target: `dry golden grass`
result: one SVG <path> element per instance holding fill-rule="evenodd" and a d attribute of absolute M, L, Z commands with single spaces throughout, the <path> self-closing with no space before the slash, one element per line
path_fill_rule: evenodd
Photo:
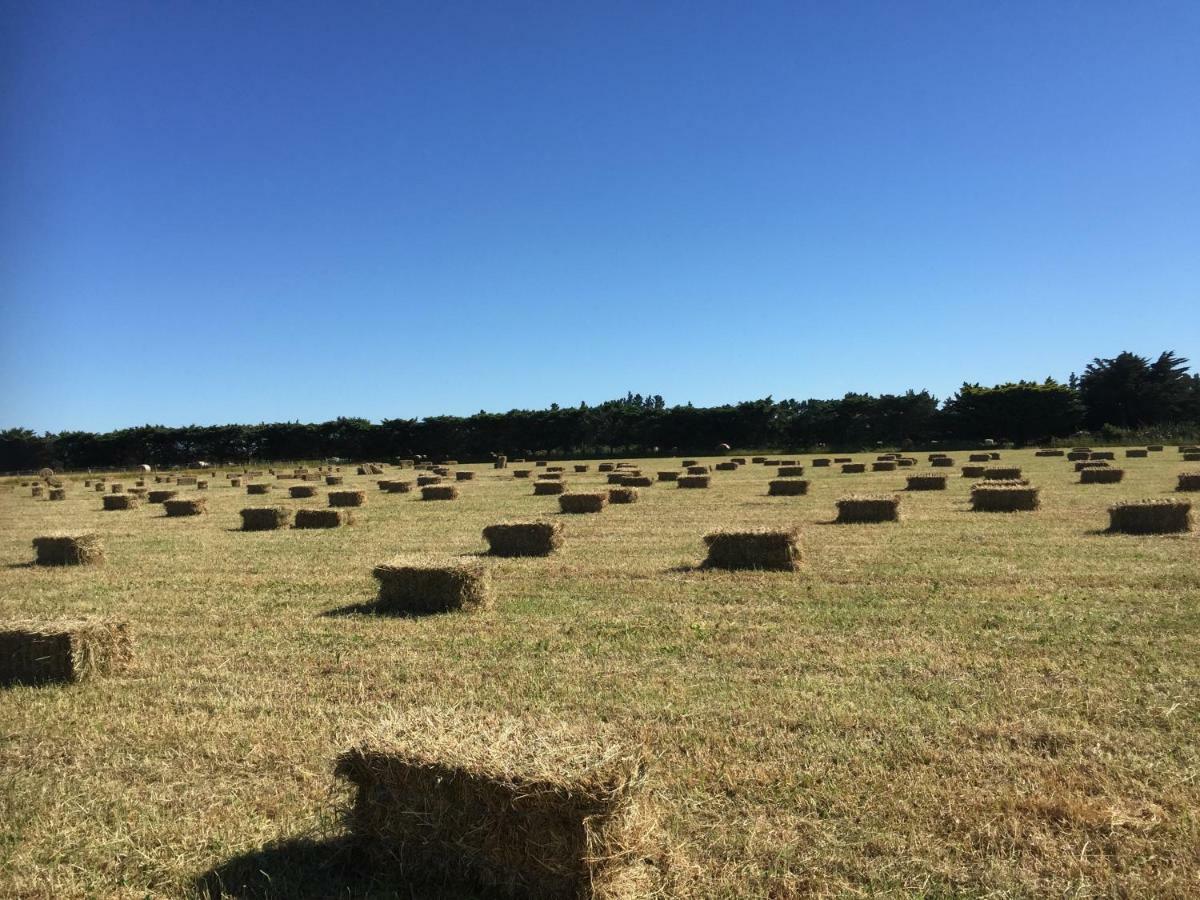
<path fill-rule="evenodd" d="M 532 496 L 528 484 L 483 464 L 457 503 L 423 503 L 413 494 L 376 494 L 351 528 L 238 532 L 245 493 L 214 476 L 205 517 L 165 518 L 157 506 L 104 514 L 98 494 L 75 489 L 53 504 L 5 483 L 0 490 L 3 619 L 105 617 L 128 621 L 139 642 L 131 671 L 73 686 L 0 690 L 0 897 L 182 897 L 222 885 L 229 896 L 470 898 L 483 895 L 439 878 L 414 883 L 366 865 L 343 840 L 349 793 L 332 775 L 334 757 L 394 709 L 444 708 L 601 725 L 651 749 L 646 778 L 659 812 L 669 890 L 689 897 L 1196 897 L 1200 884 L 1200 535 L 1105 535 L 1111 504 L 1171 495 L 1186 464 L 1172 451 L 1124 462 L 1125 480 L 1101 489 L 1081 485 L 1067 460 L 1004 452 L 1042 492 L 1038 513 L 987 516 L 969 512 L 970 480 L 951 477 L 946 491 L 906 493 L 902 523 L 848 527 L 828 524 L 850 480 L 835 468 L 812 469 L 808 494 L 783 501 L 765 496 L 769 472 L 756 465 L 714 475 L 709 490 L 654 489 L 598 515 L 560 515 L 557 497 Z M 566 540 L 551 557 L 482 559 L 492 572 L 494 605 L 471 614 L 402 618 L 373 615 L 373 565 L 397 553 L 482 554 L 483 527 L 508 518 L 560 520 Z M 799 527 L 805 562 L 796 572 L 727 572 L 702 568 L 706 532 Z M 103 567 L 32 567 L 31 537 L 63 530 L 100 533 L 108 555 Z M 912 470 L 854 475 L 854 492 L 893 494 Z M 571 478 L 573 491 L 606 489 L 596 464 Z M 276 492 L 268 499 L 293 511 L 305 504 Z M 347 467 L 347 489 L 374 487 Z"/>

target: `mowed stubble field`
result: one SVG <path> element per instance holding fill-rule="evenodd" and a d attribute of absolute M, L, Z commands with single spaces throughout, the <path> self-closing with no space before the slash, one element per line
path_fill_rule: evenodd
<path fill-rule="evenodd" d="M 446 706 L 612 724 L 649 747 L 672 891 L 695 897 L 905 896 L 1034 897 L 1183 897 L 1200 895 L 1200 535 L 1103 535 L 1112 500 L 1172 496 L 1178 471 L 1196 469 L 1172 449 L 1115 464 L 1128 472 L 1120 485 L 1079 485 L 1072 464 L 1020 450 L 1002 453 L 1042 489 L 1042 510 L 1011 515 L 968 511 L 969 480 L 951 468 L 948 491 L 905 494 L 901 524 L 830 525 L 839 495 L 901 489 L 906 471 L 852 475 L 808 467 L 808 496 L 767 498 L 764 466 L 714 473 L 711 489 L 642 488 L 640 502 L 594 515 L 560 516 L 556 497 L 532 497 L 532 483 L 481 465 L 456 502 L 430 502 L 375 490 L 376 477 L 346 477 L 370 493 L 351 528 L 239 533 L 238 509 L 252 505 L 321 506 L 325 500 L 290 500 L 283 480 L 269 498 L 249 497 L 214 474 L 207 516 L 166 519 L 160 506 L 102 513 L 100 495 L 72 482 L 66 502 L 35 500 L 9 484 L 0 491 L 2 618 L 98 615 L 128 619 L 136 634 L 137 667 L 128 674 L 73 686 L 0 689 L 0 897 L 176 897 L 224 884 L 230 896 L 486 896 L 448 887 L 402 884 L 367 868 L 340 839 L 339 813 L 350 795 L 330 774 L 334 755 L 392 707 Z M 405 620 L 355 612 L 376 594 L 371 566 L 401 552 L 481 553 L 485 524 L 540 517 L 563 521 L 566 543 L 555 557 L 494 560 L 494 609 Z M 800 528 L 804 566 L 795 574 L 697 571 L 709 529 L 795 525 Z M 102 568 L 30 568 L 32 537 L 62 529 L 100 531 L 109 557 Z M 588 475 L 565 475 L 571 489 L 600 488 L 594 460 Z M 634 460 L 651 473 L 679 461 Z"/>

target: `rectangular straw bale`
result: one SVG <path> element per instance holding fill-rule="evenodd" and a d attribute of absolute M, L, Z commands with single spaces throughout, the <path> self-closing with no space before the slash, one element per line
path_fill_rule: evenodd
<path fill-rule="evenodd" d="M 1080 450 L 1075 450 L 1070 452 L 1066 455 L 1066 459 L 1071 462 L 1074 462 L 1082 460 L 1087 460 L 1090 456 L 1090 451 Z"/>
<path fill-rule="evenodd" d="M 163 505 L 167 516 L 172 517 L 183 517 L 204 514 L 207 510 L 207 497 L 193 497 L 184 499 L 175 498 L 166 500 Z"/>
<path fill-rule="evenodd" d="M 382 612 L 415 615 L 474 609 L 490 606 L 492 601 L 490 569 L 478 559 L 468 560 L 422 556 L 396 557 L 374 567 L 372 574 L 380 584 L 376 608 Z"/>
<path fill-rule="evenodd" d="M 878 461 L 871 464 L 872 471 L 881 472 L 886 472 L 895 471 L 898 467 L 898 463 L 894 461 Z"/>
<path fill-rule="evenodd" d="M 350 510 L 341 508 L 306 508 L 295 511 L 294 528 L 299 529 L 319 529 L 339 527 L 352 521 L 352 514 Z"/>
<path fill-rule="evenodd" d="M 475 882 L 487 896 L 521 897 L 525 900 L 636 900 L 660 894 L 651 888 L 622 889 L 647 854 L 650 814 L 641 749 L 627 749 L 613 728 L 593 722 L 584 728 L 554 718 L 522 719 L 445 710 L 411 708 L 372 730 L 359 744 L 339 755 L 334 772 L 354 785 L 356 796 L 347 825 L 371 856 L 391 863 L 422 878 L 433 874 Z"/>
<path fill-rule="evenodd" d="M 575 493 L 565 493 L 559 496 L 559 502 L 560 510 L 564 513 L 576 514 L 581 513 L 600 513 L 608 503 L 608 492 L 577 492 Z"/>
<path fill-rule="evenodd" d="M 751 459 L 751 463 L 756 464 L 760 464 L 765 463 L 766 457 L 762 456 L 752 456 Z"/>
<path fill-rule="evenodd" d="M 839 499 L 836 503 L 838 512 L 836 521 L 843 524 L 852 523 L 897 522 L 901 519 L 900 496 L 850 496 Z"/>
<path fill-rule="evenodd" d="M 732 457 L 729 461 L 738 466 L 745 466 L 747 463 L 747 459 L 744 457 Z"/>
<path fill-rule="evenodd" d="M 512 474 L 514 478 L 523 479 L 528 479 L 532 473 L 530 469 L 513 469 Z"/>
<path fill-rule="evenodd" d="M 805 473 L 805 467 L 797 465 L 791 465 L 787 466 L 781 466 L 777 468 L 777 476 L 780 478 L 795 478 L 802 477 Z"/>
<path fill-rule="evenodd" d="M 1115 460 L 1115 453 L 1111 451 L 1099 451 L 1090 453 L 1090 459 L 1095 460 Z"/>
<path fill-rule="evenodd" d="M 1184 472 L 1178 475 L 1176 491 L 1183 492 L 1200 491 L 1200 471 Z"/>
<path fill-rule="evenodd" d="M 768 496 L 796 496 L 808 494 L 809 481 L 798 478 L 771 479 L 768 483 Z"/>
<path fill-rule="evenodd" d="M 651 487 L 655 482 L 655 478 L 644 474 L 635 474 L 625 475 L 620 483 L 622 486 L 634 488 Z"/>
<path fill-rule="evenodd" d="M 985 463 L 990 461 L 991 457 L 990 453 L 970 453 L 967 461 L 974 463 L 983 462 Z"/>
<path fill-rule="evenodd" d="M 1148 445 L 1147 450 L 1150 452 L 1161 452 L 1165 449 L 1163 445 Z"/>
<path fill-rule="evenodd" d="M 48 499 L 52 501 L 62 501 L 66 499 L 66 492 L 65 488 L 50 488 L 48 492 Z"/>
<path fill-rule="evenodd" d="M 475 471 L 467 470 L 462 470 L 455 473 L 456 481 L 469 481 L 475 479 L 476 475 Z"/>
<path fill-rule="evenodd" d="M 841 465 L 841 472 L 844 474 L 856 474 L 865 473 L 866 469 L 866 465 L 863 463 L 846 463 Z"/>
<path fill-rule="evenodd" d="M 548 471 L 544 473 L 540 473 L 535 477 L 540 481 L 559 481 L 563 480 L 563 475 L 559 472 L 550 472 Z"/>
<path fill-rule="evenodd" d="M 508 522 L 491 525 L 483 528 L 483 537 L 488 542 L 490 555 L 508 557 L 537 556 L 546 556 L 558 550 L 563 540 L 561 523 L 556 522 L 533 521 L 529 522 Z"/>
<path fill-rule="evenodd" d="M 737 463 L 732 461 L 718 462 L 714 467 L 716 471 L 735 471 L 740 467 Z"/>
<path fill-rule="evenodd" d="M 443 501 L 454 500 L 459 497 L 459 490 L 455 484 L 441 484 L 437 485 L 428 485 L 421 488 L 421 499 L 424 501 Z"/>
<path fill-rule="evenodd" d="M 1039 488 L 1020 482 L 1001 481 L 997 482 L 983 481 L 972 486 L 971 495 L 971 509 L 977 511 L 1012 512 L 1037 510 L 1040 505 Z"/>
<path fill-rule="evenodd" d="M 691 474 L 678 477 L 676 483 L 678 488 L 697 489 L 707 489 L 710 485 L 711 476 L 706 474 L 702 475 L 694 475 Z"/>
<path fill-rule="evenodd" d="M 613 485 L 620 485 L 627 476 L 624 472 L 615 471 L 607 474 L 606 483 Z"/>
<path fill-rule="evenodd" d="M 103 544 L 99 535 L 95 533 L 60 533 L 37 537 L 31 541 L 35 552 L 35 561 L 37 565 L 53 566 L 62 565 L 90 565 L 102 563 L 106 559 Z"/>
<path fill-rule="evenodd" d="M 585 464 L 577 464 L 573 466 L 574 473 L 585 473 L 589 471 L 589 465 Z"/>
<path fill-rule="evenodd" d="M 615 465 L 610 462 L 603 462 L 598 464 L 597 469 L 598 471 L 603 473 L 610 472 L 615 470 Z"/>
<path fill-rule="evenodd" d="M 50 682 L 77 682 L 90 677 L 120 673 L 129 667 L 133 656 L 131 634 L 127 623 L 101 619 L 61 619 L 57 620 L 18 620 L 0 623 L 0 684 L 38 684 Z"/>
<path fill-rule="evenodd" d="M 390 494 L 397 493 L 408 493 L 412 491 L 413 483 L 411 480 L 392 480 L 386 482 L 387 485 L 386 492 Z"/>
<path fill-rule="evenodd" d="M 1125 452 L 1125 458 L 1147 458 L 1149 451 L 1146 449 L 1127 449 Z"/>
<path fill-rule="evenodd" d="M 657 480 L 661 482 L 666 482 L 677 481 L 680 472 L 672 470 L 657 471 Z"/>
<path fill-rule="evenodd" d="M 1188 532 L 1192 529 L 1191 502 L 1183 500 L 1164 499 L 1160 500 L 1152 499 L 1119 503 L 1109 508 L 1110 522 L 1110 531 L 1133 534 L 1155 534 Z"/>
<path fill-rule="evenodd" d="M 820 457 L 822 458 L 814 458 L 811 463 L 813 467 L 830 467 L 831 463 L 831 458 Z"/>
<path fill-rule="evenodd" d="M 103 510 L 108 511 L 135 509 L 139 507 L 140 503 L 140 496 L 131 493 L 114 495 L 110 494 L 102 497 Z"/>
<path fill-rule="evenodd" d="M 1080 484 L 1110 484 L 1122 482 L 1125 473 L 1123 469 L 1107 467 L 1108 468 L 1088 468 L 1080 471 Z"/>
<path fill-rule="evenodd" d="M 688 468 L 699 464 L 697 460 L 693 459 L 684 459 L 681 463 L 681 467 Z"/>
<path fill-rule="evenodd" d="M 316 485 L 306 484 L 304 485 L 296 485 L 289 487 L 289 495 L 293 498 L 310 498 L 316 496 Z"/>
<path fill-rule="evenodd" d="M 990 467 L 985 469 L 983 476 L 986 480 L 1010 480 L 1022 478 L 1022 470 L 1018 467 Z"/>
<path fill-rule="evenodd" d="M 290 510 L 282 507 L 253 507 L 240 510 L 243 531 L 275 530 L 286 527 L 290 523 L 292 514 Z"/>
<path fill-rule="evenodd" d="M 125 489 L 123 483 L 113 483 L 110 488 L 112 493 L 122 493 Z"/>
<path fill-rule="evenodd" d="M 639 498 L 639 490 L 635 487 L 625 486 L 614 487 L 609 489 L 608 494 L 610 504 L 628 504 L 637 502 Z"/>
<path fill-rule="evenodd" d="M 566 492 L 566 483 L 559 481 L 539 481 L 534 481 L 534 486 L 533 494 L 537 496 L 560 495 Z"/>
<path fill-rule="evenodd" d="M 147 502 L 153 504 L 161 504 L 177 495 L 179 491 L 173 490 L 150 490 L 147 495 Z"/>
<path fill-rule="evenodd" d="M 835 457 L 832 462 L 839 465 L 846 464 L 854 462 L 853 461 L 852 457 Z"/>
<path fill-rule="evenodd" d="M 1060 457 L 1064 456 L 1064 451 L 1060 449 L 1040 449 L 1035 452 L 1035 456 L 1040 457 Z"/>
<path fill-rule="evenodd" d="M 906 489 L 910 491 L 920 491 L 945 490 L 947 486 L 947 476 L 942 474 L 924 473 L 906 476 Z"/>
<path fill-rule="evenodd" d="M 366 504 L 367 496 L 365 490 L 340 490 L 340 491 L 328 491 L 328 505 L 331 507 L 360 507 Z"/>
<path fill-rule="evenodd" d="M 250 483 L 246 485 L 246 491 L 248 495 L 264 495 L 270 493 L 271 489 L 271 483 L 260 482 L 262 483 Z"/>
<path fill-rule="evenodd" d="M 951 467 L 955 465 L 955 462 L 953 458 L 946 456 L 940 456 L 932 459 L 930 461 L 931 466 L 936 467 Z"/>
<path fill-rule="evenodd" d="M 338 475 L 325 475 L 325 482 L 327 486 L 333 486 L 342 485 L 344 482 L 344 476 Z"/>
<path fill-rule="evenodd" d="M 703 563 L 704 567 L 734 570 L 774 570 L 793 571 L 799 567 L 800 553 L 798 541 L 799 533 L 795 528 L 787 530 L 720 531 L 704 535 L 704 541 L 707 547 L 707 557 Z"/>
<path fill-rule="evenodd" d="M 904 468 L 915 467 L 918 461 L 916 458 L 910 457 L 901 457 L 896 460 L 898 467 Z"/>
<path fill-rule="evenodd" d="M 1105 461 L 1099 461 L 1083 460 L 1074 463 L 1074 469 L 1076 472 L 1080 472 L 1086 469 L 1097 468 L 1108 468 L 1110 464 Z"/>

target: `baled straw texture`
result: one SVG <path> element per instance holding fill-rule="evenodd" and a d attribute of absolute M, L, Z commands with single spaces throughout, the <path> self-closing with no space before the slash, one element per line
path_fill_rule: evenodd
<path fill-rule="evenodd" d="M 780 478 L 793 478 L 802 477 L 805 472 L 804 466 L 780 466 L 777 470 L 777 476 Z"/>
<path fill-rule="evenodd" d="M 492 601 L 490 569 L 481 561 L 439 558 L 424 556 L 400 557 L 375 566 L 372 573 L 379 583 L 379 592 L 376 606 L 380 611 L 405 615 L 419 615 L 460 610 L 468 610 L 490 606 Z"/>
<path fill-rule="evenodd" d="M 1109 508 L 1110 522 L 1109 530 L 1113 532 L 1133 534 L 1156 534 L 1189 532 L 1192 527 L 1191 505 L 1190 501 L 1169 499 L 1157 500 L 1147 500 L 1119 503 Z"/>
<path fill-rule="evenodd" d="M 183 499 L 169 499 L 163 503 L 166 515 L 170 517 L 177 517 L 199 515 L 207 512 L 207 498 L 200 497 Z"/>
<path fill-rule="evenodd" d="M 676 481 L 679 477 L 679 472 L 672 470 L 670 471 L 661 471 L 657 472 L 657 480 L 661 482 L 667 482 Z"/>
<path fill-rule="evenodd" d="M 835 502 L 838 510 L 836 521 L 843 524 L 890 522 L 900 522 L 900 496 L 867 496 L 844 497 Z"/>
<path fill-rule="evenodd" d="M 443 501 L 454 500 L 459 497 L 459 491 L 455 484 L 443 484 L 439 485 L 428 485 L 421 488 L 421 499 L 424 501 Z"/>
<path fill-rule="evenodd" d="M 783 478 L 768 481 L 768 496 L 796 496 L 808 494 L 809 481 L 797 478 Z"/>
<path fill-rule="evenodd" d="M 275 530 L 285 527 L 291 520 L 291 511 L 282 507 L 253 507 L 240 510 L 243 531 Z"/>
<path fill-rule="evenodd" d="M 1040 505 L 1039 488 L 1032 486 L 1024 481 L 984 481 L 971 486 L 971 508 L 975 511 L 1006 512 L 1029 511 L 1037 510 Z"/>
<path fill-rule="evenodd" d="M 533 493 L 536 496 L 560 495 L 566 492 L 566 483 L 559 481 L 535 481 Z"/>
<path fill-rule="evenodd" d="M 1185 472 L 1178 475 L 1176 491 L 1183 492 L 1200 491 L 1200 471 L 1195 472 Z"/>
<path fill-rule="evenodd" d="M 352 521 L 352 514 L 348 509 L 336 508 L 329 508 L 319 509 L 308 508 L 296 510 L 293 528 L 300 529 L 316 529 L 333 528 L 348 524 Z"/>
<path fill-rule="evenodd" d="M 328 494 L 328 503 L 330 507 L 360 507 L 366 505 L 366 492 L 363 490 L 343 490 L 341 491 L 330 491 Z"/>
<path fill-rule="evenodd" d="M 106 511 L 125 510 L 138 508 L 140 504 L 140 496 L 130 493 L 129 494 L 105 495 L 102 498 L 103 509 Z"/>
<path fill-rule="evenodd" d="M 624 486 L 609 488 L 608 494 L 609 504 L 629 504 L 637 502 L 639 498 L 639 492 L 636 487 Z"/>
<path fill-rule="evenodd" d="M 690 475 L 679 476 L 676 482 L 678 488 L 693 489 L 707 489 L 710 485 L 711 475 Z"/>
<path fill-rule="evenodd" d="M 798 540 L 798 529 L 786 530 L 719 531 L 705 535 L 704 541 L 708 549 L 704 567 L 736 570 L 759 569 L 791 571 L 799 567 L 800 555 Z"/>
<path fill-rule="evenodd" d="M 36 684 L 48 682 L 76 682 L 92 676 L 117 673 L 127 669 L 132 659 L 132 641 L 127 623 L 98 619 L 64 619 L 51 621 L 35 620 L 18 620 L 0 624 L 0 684 Z"/>
<path fill-rule="evenodd" d="M 35 537 L 32 542 L 35 553 L 35 561 L 37 565 L 53 566 L 66 565 L 90 565 L 102 563 L 106 557 L 100 536 L 95 533 L 57 533 L 45 536 Z"/>
<path fill-rule="evenodd" d="M 841 470 L 843 474 L 856 474 L 865 473 L 866 469 L 866 465 L 863 463 L 846 463 L 841 465 Z"/>
<path fill-rule="evenodd" d="M 1110 484 L 1122 482 L 1125 473 L 1123 469 L 1113 468 L 1088 468 L 1080 471 L 1080 484 Z"/>
<path fill-rule="evenodd" d="M 531 522 L 508 522 L 491 525 L 483 528 L 483 536 L 489 545 L 489 551 L 492 555 L 505 557 L 546 556 L 560 549 L 563 540 L 561 523 L 556 522 L 535 521 Z"/>
<path fill-rule="evenodd" d="M 175 490 L 150 490 L 147 495 L 147 502 L 153 504 L 161 504 L 174 497 L 179 493 Z"/>
<path fill-rule="evenodd" d="M 316 496 L 316 486 L 307 484 L 305 485 L 297 485 L 289 487 L 289 495 L 293 498 L 310 498 Z"/>
<path fill-rule="evenodd" d="M 920 491 L 945 490 L 947 486 L 947 475 L 927 473 L 906 476 L 906 489 L 910 491 Z"/>
<path fill-rule="evenodd" d="M 567 493 L 559 496 L 559 502 L 560 510 L 564 513 L 576 514 L 587 513 L 600 513 L 608 503 L 608 492 L 592 492 L 590 493 Z"/>

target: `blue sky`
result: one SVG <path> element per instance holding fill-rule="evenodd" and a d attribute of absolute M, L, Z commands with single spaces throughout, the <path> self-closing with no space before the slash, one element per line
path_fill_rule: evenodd
<path fill-rule="evenodd" d="M 509 3 L 5 3 L 0 6 L 0 427 L 103 430 L 127 425 L 403 417 L 601 401 L 631 390 L 703 405 L 763 397 L 820 397 L 926 388 L 944 398 L 962 382 L 1065 376 L 1095 355 L 1170 350 L 1200 358 L 1200 4 L 1189 2 Z"/>

